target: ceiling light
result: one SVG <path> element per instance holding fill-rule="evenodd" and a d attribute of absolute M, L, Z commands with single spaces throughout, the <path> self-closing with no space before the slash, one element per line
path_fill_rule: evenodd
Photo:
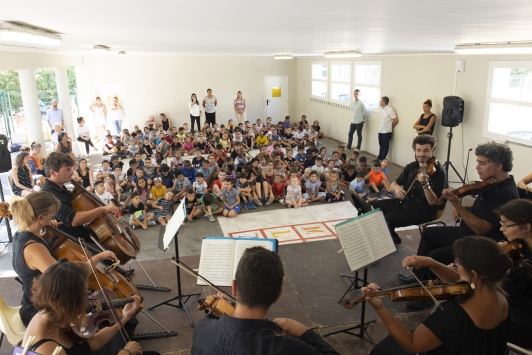
<path fill-rule="evenodd" d="M 120 56 L 126 56 L 126 52 L 124 51 L 119 51 L 118 54 Z"/>
<path fill-rule="evenodd" d="M 357 57 L 361 57 L 362 55 L 362 53 L 355 51 L 341 51 L 337 52 L 327 52 L 323 55 L 327 58 L 344 58 Z"/>
<path fill-rule="evenodd" d="M 532 53 L 532 42 L 524 42 L 516 43 L 506 42 L 508 43 L 490 44 L 479 44 L 457 45 L 453 51 L 457 54 L 528 54 Z"/>
<path fill-rule="evenodd" d="M 274 59 L 286 60 L 289 59 L 293 59 L 293 56 L 288 54 L 283 54 L 285 55 L 276 55 L 275 54 Z"/>
<path fill-rule="evenodd" d="M 22 26 L 9 23 L 0 23 L 0 40 L 5 40 L 10 41 L 30 43 L 38 44 L 51 45 L 60 45 L 62 42 L 62 38 L 58 35 L 51 32 L 25 26 Z"/>
<path fill-rule="evenodd" d="M 111 48 L 103 45 L 95 45 L 93 48 L 94 52 L 103 53 L 109 53 Z"/>

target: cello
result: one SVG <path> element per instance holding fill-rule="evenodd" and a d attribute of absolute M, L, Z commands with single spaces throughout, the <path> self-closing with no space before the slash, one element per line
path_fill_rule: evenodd
<path fill-rule="evenodd" d="M 100 243 L 106 248 L 114 252 L 123 265 L 135 257 L 140 251 L 140 241 L 134 232 L 120 219 L 109 213 L 102 214 L 96 218 L 90 223 L 86 225 L 97 237 Z M 72 205 L 74 210 L 78 212 L 88 211 L 100 207 L 105 206 L 99 198 L 87 190 L 80 184 L 73 180 L 71 182 L 74 186 L 72 193 Z"/>

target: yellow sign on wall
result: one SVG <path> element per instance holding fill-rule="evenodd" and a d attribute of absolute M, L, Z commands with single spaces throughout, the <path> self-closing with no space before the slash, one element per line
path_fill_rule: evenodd
<path fill-rule="evenodd" d="M 272 97 L 281 97 L 281 87 L 272 87 Z"/>

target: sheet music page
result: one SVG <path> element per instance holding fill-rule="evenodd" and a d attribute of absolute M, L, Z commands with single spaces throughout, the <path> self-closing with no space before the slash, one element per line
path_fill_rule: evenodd
<path fill-rule="evenodd" d="M 359 270 L 372 262 L 373 260 L 372 254 L 370 248 L 359 221 L 360 217 L 355 218 L 335 225 L 335 227 L 349 265 L 352 271 Z"/>
<path fill-rule="evenodd" d="M 235 241 L 230 239 L 226 240 L 219 239 L 213 240 L 203 239 L 202 244 L 200 262 L 198 273 L 203 276 L 217 286 L 231 286 L 233 278 L 233 263 L 235 250 Z M 197 285 L 207 285 L 202 280 L 198 278 Z"/>
<path fill-rule="evenodd" d="M 234 279 L 236 272 L 237 267 L 241 257 L 246 249 L 252 247 L 259 246 L 263 247 L 268 250 L 273 251 L 273 244 L 271 241 L 263 240 L 264 241 L 258 240 L 238 240 L 237 238 L 234 256 L 234 262 L 233 279 Z"/>
<path fill-rule="evenodd" d="M 375 210 L 363 215 L 358 219 L 370 246 L 373 257 L 373 261 L 376 261 L 396 251 L 396 247 L 395 246 L 383 214 L 381 210 Z"/>

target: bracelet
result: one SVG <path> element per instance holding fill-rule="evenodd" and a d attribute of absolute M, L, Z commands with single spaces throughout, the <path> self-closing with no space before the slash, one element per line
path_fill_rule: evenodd
<path fill-rule="evenodd" d="M 125 348 L 120 349 L 120 351 L 123 350 L 128 352 L 130 354 L 128 355 L 132 355 L 132 352 L 128 349 L 124 347 Z"/>

